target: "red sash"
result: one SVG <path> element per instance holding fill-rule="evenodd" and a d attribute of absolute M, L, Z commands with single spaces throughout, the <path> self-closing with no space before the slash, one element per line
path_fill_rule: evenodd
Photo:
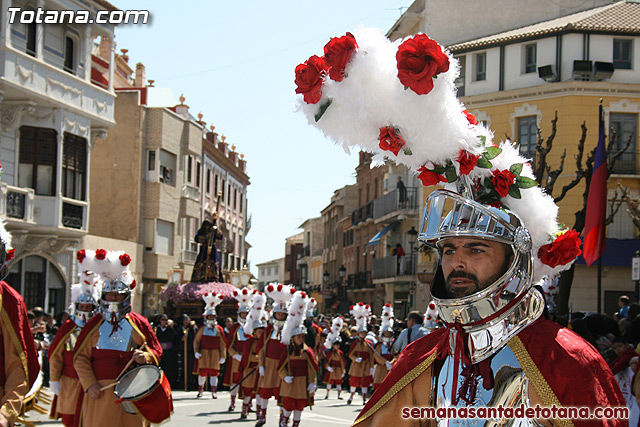
<path fill-rule="evenodd" d="M 266 352 L 266 357 L 269 358 L 279 360 L 281 356 L 286 350 L 286 346 L 279 341 L 275 339 L 270 339 L 268 342 Z"/>
<path fill-rule="evenodd" d="M 78 378 L 77 373 L 73 365 L 73 352 L 64 350 L 63 355 L 63 366 L 62 375 L 67 377 L 74 378 Z"/>
<path fill-rule="evenodd" d="M 92 348 L 92 367 L 97 380 L 105 380 L 116 379 L 119 374 L 132 357 L 134 351 L 124 351 L 104 349 L 100 349 Z"/>
<path fill-rule="evenodd" d="M 200 343 L 201 345 L 201 349 L 214 350 L 215 350 L 219 349 L 220 345 L 220 339 L 219 335 L 215 336 L 203 335 Z"/>
<path fill-rule="evenodd" d="M 330 366 L 341 366 L 341 361 L 339 360 L 331 360 L 329 363 Z"/>
<path fill-rule="evenodd" d="M 303 376 L 307 376 L 308 372 L 308 367 L 306 358 L 301 359 L 289 359 L 289 365 L 290 371 L 292 376 L 300 377 Z"/>
<path fill-rule="evenodd" d="M 360 357 L 364 360 L 368 360 L 369 358 L 370 353 L 367 351 L 357 351 L 353 353 L 355 353 L 356 357 Z"/>

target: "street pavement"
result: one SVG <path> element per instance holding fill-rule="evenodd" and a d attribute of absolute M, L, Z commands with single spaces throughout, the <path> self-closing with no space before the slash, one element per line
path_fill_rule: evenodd
<path fill-rule="evenodd" d="M 218 392 L 218 399 L 212 399 L 209 392 L 199 399 L 195 398 L 197 392 L 173 391 L 174 407 L 174 413 L 170 421 L 162 426 L 184 426 L 193 427 L 222 425 L 223 426 L 254 427 L 256 420 L 256 413 L 250 413 L 248 418 L 244 420 L 240 419 L 240 410 L 243 403 L 236 404 L 236 409 L 233 413 L 227 411 L 230 401 L 229 392 Z M 343 400 L 337 400 L 337 391 L 332 390 L 329 399 L 324 400 L 326 389 L 319 389 L 315 396 L 321 398 L 316 401 L 311 411 L 306 407 L 302 414 L 301 427 L 307 427 L 350 426 L 362 408 L 362 396 L 356 395 L 352 405 L 346 405 L 348 393 L 342 392 Z M 27 420 L 43 426 L 63 426 L 59 421 L 48 420 L 48 416 L 32 411 L 27 414 Z M 279 409 L 272 398 L 268 406 L 266 427 L 277 427 L 279 420 Z M 289 426 L 291 426 L 291 415 Z"/>

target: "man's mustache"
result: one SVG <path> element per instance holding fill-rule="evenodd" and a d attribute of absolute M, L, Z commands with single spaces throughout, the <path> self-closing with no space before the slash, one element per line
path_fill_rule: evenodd
<path fill-rule="evenodd" d="M 450 283 L 452 279 L 457 278 L 465 278 L 473 281 L 476 285 L 478 284 L 478 280 L 477 276 L 472 273 L 467 272 L 460 270 L 454 270 L 447 276 L 446 283 Z"/>

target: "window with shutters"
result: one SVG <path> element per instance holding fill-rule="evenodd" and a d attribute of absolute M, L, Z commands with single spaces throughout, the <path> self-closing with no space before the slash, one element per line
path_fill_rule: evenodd
<path fill-rule="evenodd" d="M 64 132 L 63 150 L 62 173 L 62 186 L 63 196 L 78 200 L 86 200 L 86 181 L 87 159 L 87 139 Z"/>
<path fill-rule="evenodd" d="M 37 195 L 51 196 L 55 194 L 55 182 L 57 158 L 57 132 L 52 129 L 23 126 L 20 129 L 20 143 L 18 177 L 18 182 L 20 187 L 30 188 L 34 189 Z"/>

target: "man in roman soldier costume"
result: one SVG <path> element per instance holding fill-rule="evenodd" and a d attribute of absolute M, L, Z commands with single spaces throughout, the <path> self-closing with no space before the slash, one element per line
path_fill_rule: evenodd
<path fill-rule="evenodd" d="M 242 380 L 240 396 L 243 400 L 243 405 L 241 413 L 241 419 L 246 419 L 248 415 L 252 400 L 258 393 L 259 372 L 258 368 L 259 360 L 259 344 L 267 324 L 268 317 L 265 308 L 267 297 L 261 292 L 255 292 L 252 297 L 251 306 L 247 319 L 243 327 L 245 335 L 247 339 L 244 345 L 245 349 L 242 355 L 242 360 L 240 364 L 240 369 L 242 373 Z M 260 409 L 257 410 L 257 418 L 260 419 Z"/>
<path fill-rule="evenodd" d="M 40 368 L 34 340 L 30 330 L 25 302 L 19 293 L 3 280 L 0 280 L 0 332 L 3 340 L 1 365 L 0 366 L 0 427 L 12 426 L 20 413 L 24 398 L 31 388 L 37 378 Z M 4 279 L 9 272 L 6 262 L 13 258 L 14 251 L 11 246 L 11 234 L 6 231 L 4 221 L 0 219 L 0 278 Z"/>
<path fill-rule="evenodd" d="M 337 399 L 342 400 L 341 394 L 343 378 L 345 374 L 346 362 L 344 354 L 340 349 L 342 340 L 340 336 L 344 321 L 341 317 L 336 317 L 332 322 L 329 334 L 327 336 L 324 345 L 326 352 L 324 362 L 324 367 L 326 371 L 323 380 L 326 385 L 326 394 L 325 399 L 328 399 L 331 388 L 334 384 L 338 392 Z"/>
<path fill-rule="evenodd" d="M 349 371 L 350 396 L 346 403 L 351 404 L 354 396 L 358 387 L 362 388 L 361 389 L 364 405 L 366 401 L 367 392 L 373 380 L 372 375 L 374 361 L 373 356 L 372 344 L 366 338 L 368 331 L 368 324 L 371 312 L 370 305 L 360 302 L 351 307 L 350 313 L 355 320 L 358 334 L 351 344 L 348 355 L 352 362 Z"/>
<path fill-rule="evenodd" d="M 384 426 L 399 424 L 453 426 L 471 424 L 467 419 L 440 418 L 407 420 L 406 406 L 468 409 L 475 407 L 589 407 L 625 407 L 625 403 L 613 376 L 597 351 L 576 334 L 546 318 L 544 295 L 533 285 L 546 276 L 552 276 L 569 268 L 581 251 L 578 233 L 558 223 L 555 201 L 537 185 L 531 165 L 511 142 L 495 144 L 492 133 L 457 101 L 455 83 L 459 73 L 459 62 L 423 33 L 393 43 L 376 30 L 366 29 L 332 40 L 325 46 L 327 74 L 322 74 L 312 93 L 299 85 L 298 91 L 306 95 L 300 106 L 312 123 L 346 148 L 357 145 L 372 153 L 379 164 L 388 159 L 411 168 L 426 187 L 442 183 L 446 188 L 433 191 L 427 198 L 418 239 L 436 249 L 441 259 L 430 291 L 444 326 L 406 346 L 393 367 L 353 424 Z M 593 421 L 556 417 L 509 419 L 501 414 L 472 422 L 485 425 L 628 425 L 626 420 L 610 418 Z M 307 63 L 296 69 L 301 82 Z"/>
<path fill-rule="evenodd" d="M 71 299 L 70 318 L 61 326 L 49 348 L 48 353 L 50 364 L 50 389 L 55 394 L 50 413 L 50 418 L 55 419 L 59 418 L 66 427 L 77 426 L 76 418 L 79 414 L 78 402 L 82 402 L 82 395 L 83 391 L 73 364 L 73 352 L 78 337 L 83 327 L 97 312 L 102 284 L 93 272 L 85 270 L 80 273 L 80 282 L 71 286 Z"/>
<path fill-rule="evenodd" d="M 281 342 L 287 346 L 287 350 L 280 358 L 278 371 L 282 381 L 279 394 L 278 405 L 282 408 L 280 420 L 280 427 L 288 426 L 289 418 L 293 412 L 293 427 L 299 427 L 302 411 L 305 407 L 313 405 L 313 396 L 316 390 L 316 378 L 318 367 L 313 350 L 305 344 L 305 336 L 308 330 L 302 325 L 307 309 L 309 298 L 305 292 L 297 291 L 292 299 L 287 320 L 282 332 Z"/>
<path fill-rule="evenodd" d="M 256 398 L 258 417 L 256 427 L 260 427 L 266 423 L 266 413 L 269 400 L 273 395 L 278 400 L 281 379 L 278 373 L 278 364 L 280 359 L 286 352 L 287 347 L 280 341 L 283 327 L 288 313 L 288 304 L 295 292 L 295 288 L 287 285 L 277 284 L 268 284 L 265 289 L 267 296 L 274 300 L 271 315 L 271 320 L 261 337 L 258 345 L 259 353 L 259 372 L 260 378 L 258 387 L 259 393 Z"/>
<path fill-rule="evenodd" d="M 200 282 L 204 283 L 211 282 L 223 282 L 222 274 L 220 264 L 221 259 L 216 242 L 223 239 L 223 235 L 217 226 L 217 212 L 213 212 L 213 217 L 209 220 L 204 220 L 201 226 L 194 237 L 195 242 L 200 244 L 200 249 L 195 263 L 191 279 L 191 282 Z"/>
<path fill-rule="evenodd" d="M 243 289 L 234 291 L 234 296 L 238 301 L 238 314 L 237 321 L 232 326 L 227 336 L 227 352 L 230 359 L 225 371 L 224 385 L 231 387 L 230 400 L 230 405 L 227 411 L 234 411 L 236 398 L 239 388 L 233 386 L 239 383 L 242 378 L 242 371 L 240 367 L 242 356 L 245 351 L 246 338 L 243 327 L 245 325 L 247 316 L 250 308 L 250 300 L 252 296 L 256 291 L 243 288 Z"/>
<path fill-rule="evenodd" d="M 212 293 L 206 293 L 202 296 L 205 303 L 205 307 L 203 315 L 204 323 L 197 331 L 194 340 L 194 354 L 196 361 L 194 364 L 194 374 L 198 374 L 198 398 L 202 397 L 205 383 L 208 375 L 213 400 L 217 398 L 218 377 L 220 370 L 226 359 L 226 337 L 222 328 L 217 322 L 217 316 L 215 308 L 224 300 L 223 296 L 214 292 Z"/>
<path fill-rule="evenodd" d="M 84 392 L 80 416 L 80 426 L 120 426 L 131 427 L 144 425 L 148 422 L 142 415 L 127 412 L 116 398 L 110 386 L 114 386 L 117 380 L 132 359 L 135 364 L 158 364 L 162 355 L 162 349 L 146 318 L 131 310 L 131 292 L 136 284 L 129 270 L 130 258 L 125 252 L 98 250 L 80 250 L 77 255 L 81 270 L 93 271 L 101 275 L 104 283 L 101 291 L 99 315 L 93 317 L 84 327 L 78 338 L 74 351 L 73 362 Z M 159 419 L 169 420 L 173 407 L 170 398 L 168 403 L 155 404 L 153 410 Z"/>
<path fill-rule="evenodd" d="M 373 386 L 375 390 L 383 381 L 387 374 L 392 368 L 394 360 L 394 355 L 392 350 L 393 344 L 393 327 L 394 317 L 393 308 L 390 303 L 386 303 L 383 307 L 379 335 L 380 339 L 374 348 L 374 354 L 373 354 L 375 366 L 373 380 Z"/>

